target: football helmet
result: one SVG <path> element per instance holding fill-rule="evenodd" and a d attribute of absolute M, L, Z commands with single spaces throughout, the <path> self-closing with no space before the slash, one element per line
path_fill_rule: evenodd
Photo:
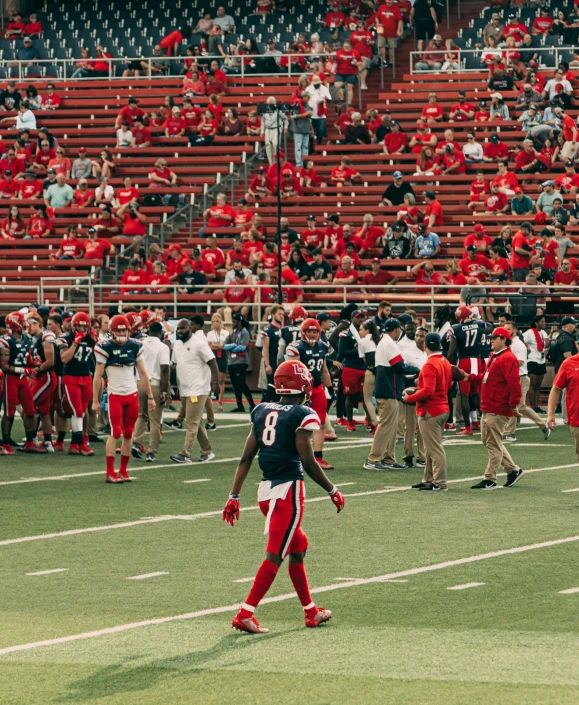
<path fill-rule="evenodd" d="M 91 320 L 89 315 L 85 312 L 78 312 L 71 318 L 71 327 L 73 332 L 77 334 L 81 333 L 85 335 L 90 332 L 91 324 Z"/>
<path fill-rule="evenodd" d="M 143 331 L 147 331 L 152 323 L 157 320 L 157 315 L 151 310 L 147 309 L 140 312 L 141 324 L 141 328 Z"/>
<path fill-rule="evenodd" d="M 281 396 L 305 394 L 308 397 L 312 389 L 312 377 L 306 365 L 300 361 L 292 360 L 287 360 L 280 364 L 274 375 L 274 385 L 276 393 Z"/>
<path fill-rule="evenodd" d="M 456 311 L 455 314 L 456 319 L 461 322 L 468 320 L 472 317 L 472 311 L 469 307 L 465 306 L 459 306 Z"/>
<path fill-rule="evenodd" d="M 301 335 L 303 340 L 308 344 L 313 346 L 317 344 L 320 338 L 321 332 L 321 328 L 319 322 L 312 318 L 308 318 L 301 324 Z"/>
<path fill-rule="evenodd" d="M 304 308 L 298 305 L 294 307 L 291 311 L 289 316 L 291 323 L 295 324 L 300 323 L 307 318 L 307 314 Z"/>
<path fill-rule="evenodd" d="M 113 316 L 110 322 L 109 327 L 110 336 L 115 343 L 119 345 L 124 345 L 129 340 L 130 334 L 130 325 L 126 316 L 117 314 L 118 315 Z"/>
<path fill-rule="evenodd" d="M 142 320 L 140 315 L 136 312 L 128 312 L 123 316 L 128 323 L 129 330 L 131 334 L 135 333 L 139 328 L 142 324 Z"/>
<path fill-rule="evenodd" d="M 24 314 L 20 312 L 13 312 L 8 314 L 5 318 L 5 324 L 11 333 L 15 332 L 24 333 L 28 330 L 28 322 Z"/>

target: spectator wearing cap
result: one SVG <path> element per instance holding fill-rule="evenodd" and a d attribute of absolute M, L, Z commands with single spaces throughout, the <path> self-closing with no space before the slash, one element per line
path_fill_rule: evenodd
<path fill-rule="evenodd" d="M 559 96 L 563 102 L 563 106 L 566 108 L 571 108 L 571 99 L 573 95 L 573 89 L 571 84 L 564 76 L 562 69 L 557 69 L 554 73 L 554 77 L 546 82 L 542 98 L 550 100 L 556 96 Z"/>
<path fill-rule="evenodd" d="M 80 147 L 78 150 L 78 158 L 73 161 L 71 169 L 71 178 L 75 180 L 85 179 L 92 177 L 92 164 L 91 160 L 87 158 L 87 151 L 85 147 Z"/>
<path fill-rule="evenodd" d="M 560 175 L 555 180 L 555 185 L 558 190 L 563 193 L 567 193 L 576 194 L 579 186 L 579 175 L 576 173 L 573 160 L 565 163 L 565 173 Z"/>
<path fill-rule="evenodd" d="M 316 138 L 317 144 L 320 145 L 327 136 L 327 114 L 329 105 L 332 100 L 331 94 L 328 88 L 324 84 L 319 76 L 314 75 L 310 85 L 303 91 L 310 96 L 308 105 L 312 112 L 311 121 Z"/>
<path fill-rule="evenodd" d="M 542 183 L 542 192 L 537 200 L 536 205 L 537 212 L 542 212 L 549 216 L 553 213 L 555 199 L 559 199 L 562 203 L 562 197 L 560 192 L 555 190 L 555 182 L 550 179 Z"/>
<path fill-rule="evenodd" d="M 490 117 L 491 121 L 496 120 L 505 121 L 510 119 L 509 109 L 505 103 L 502 95 L 499 91 L 491 93 Z"/>
<path fill-rule="evenodd" d="M 162 158 L 158 158 L 148 177 L 150 181 L 148 188 L 152 190 L 161 190 L 165 191 L 177 187 L 178 178 L 176 174 L 168 168 L 166 160 Z M 170 205 L 173 193 L 163 193 L 163 205 L 166 206 Z M 177 193 L 179 207 L 184 207 L 185 203 L 185 194 L 181 193 Z"/>
<path fill-rule="evenodd" d="M 380 205 L 385 206 L 401 206 L 404 202 L 404 196 L 409 193 L 415 196 L 413 188 L 411 184 L 404 181 L 403 174 L 399 171 L 395 171 L 393 174 L 393 183 L 389 184 L 382 195 Z"/>
<path fill-rule="evenodd" d="M 491 19 L 489 23 L 484 27 L 483 33 L 483 37 L 484 45 L 487 46 L 489 45 L 489 37 L 493 37 L 497 45 L 502 35 L 504 27 L 501 23 L 501 18 L 499 14 L 495 12 L 491 15 Z"/>
<path fill-rule="evenodd" d="M 21 62 L 20 67 L 28 69 L 27 75 L 32 75 L 31 69 L 36 69 L 35 73 L 38 73 L 38 68 L 34 63 L 40 59 L 38 51 L 33 45 L 32 40 L 30 36 L 24 36 L 22 45 L 17 50 L 16 55 L 16 59 Z"/>
<path fill-rule="evenodd" d="M 24 33 L 26 25 L 22 19 L 20 13 L 17 9 L 12 16 L 11 20 L 7 26 L 5 35 L 7 39 L 16 39 L 21 37 Z"/>
<path fill-rule="evenodd" d="M 515 190 L 515 194 L 511 201 L 511 213 L 513 216 L 524 217 L 533 217 L 535 212 L 534 204 L 531 198 L 527 195 L 525 195 L 521 187 L 517 187 Z"/>
<path fill-rule="evenodd" d="M 181 137 L 185 135 L 187 128 L 186 122 L 181 115 L 181 109 L 177 106 L 173 106 L 171 110 L 171 114 L 163 124 L 165 137 Z M 132 134 L 131 136 L 131 143 L 132 141 Z"/>
<path fill-rule="evenodd" d="M 500 159 L 508 159 L 509 153 L 507 144 L 501 141 L 498 133 L 493 133 L 484 148 L 484 152 L 483 161 L 488 162 L 498 161 Z"/>
<path fill-rule="evenodd" d="M 3 174 L 4 178 L 0 182 L 0 199 L 10 199 L 15 200 L 19 198 L 19 182 L 14 179 L 11 169 L 6 169 Z"/>
<path fill-rule="evenodd" d="M 417 121 L 417 131 L 410 140 L 408 146 L 413 154 L 419 154 L 421 151 L 423 146 L 430 146 L 433 150 L 436 148 L 437 138 L 425 121 L 420 118 Z"/>
<path fill-rule="evenodd" d="M 406 235 L 408 231 L 404 221 L 396 221 L 392 228 L 392 236 L 386 240 L 382 254 L 382 258 L 393 260 L 403 259 L 407 259 L 411 256 L 412 248 L 410 240 Z"/>
<path fill-rule="evenodd" d="M 451 106 L 449 113 L 449 122 L 454 122 L 469 121 L 473 120 L 475 113 L 474 105 L 466 100 L 466 91 L 461 89 L 457 93 L 457 102 Z"/>
<path fill-rule="evenodd" d="M 167 262 L 167 275 L 171 282 L 178 282 L 180 275 L 184 272 L 183 266 L 185 262 L 189 260 L 183 251 L 181 245 L 174 243 L 168 249 L 169 258 Z"/>
<path fill-rule="evenodd" d="M 417 227 L 418 235 L 414 243 L 414 254 L 416 258 L 425 259 L 430 259 L 438 256 L 441 248 L 439 236 L 435 233 L 431 231 L 428 231 L 424 223 L 419 223 Z"/>
<path fill-rule="evenodd" d="M 515 103 L 515 109 L 529 109 L 531 105 L 535 105 L 535 108 L 542 108 L 544 104 L 544 100 L 541 94 L 533 88 L 531 84 L 525 82 L 522 93 L 520 92 Z"/>
<path fill-rule="evenodd" d="M 143 148 L 150 147 L 152 143 L 151 138 L 150 130 L 144 126 L 144 119 L 141 117 L 135 117 L 132 129 L 133 139 L 132 147 Z M 188 103 L 188 105 L 192 105 L 188 101 L 184 101 L 184 109 Z"/>
<path fill-rule="evenodd" d="M 298 178 L 296 177 L 291 169 L 282 169 L 282 179 L 280 185 L 280 195 L 283 200 L 297 197 L 303 195 L 303 190 Z"/>
<path fill-rule="evenodd" d="M 43 196 L 51 185 L 56 184 L 56 171 L 53 169 L 48 169 L 46 173 L 46 179 L 44 179 L 42 187 L 43 187 Z"/>
<path fill-rule="evenodd" d="M 197 294 L 204 293 L 208 282 L 205 274 L 201 271 L 194 269 L 193 264 L 188 258 L 183 262 L 182 271 L 178 278 L 179 287 L 178 292 L 185 294 Z"/>
<path fill-rule="evenodd" d="M 316 215 L 309 215 L 307 218 L 307 229 L 301 233 L 301 241 L 307 246 L 312 246 L 316 248 L 321 247 L 323 243 L 324 231 L 317 227 L 316 222 Z"/>
<path fill-rule="evenodd" d="M 74 192 L 74 201 L 71 207 L 82 208 L 87 208 L 92 206 L 94 202 L 95 196 L 94 190 L 88 188 L 88 183 L 87 179 L 83 178 L 78 181 L 77 187 Z"/>
<path fill-rule="evenodd" d="M 533 234 L 533 228 L 531 224 L 527 222 L 523 222 L 513 237 L 510 264 L 512 272 L 512 278 L 513 282 L 524 282 L 527 275 L 530 269 L 530 265 L 533 249 L 529 241 L 530 238 Z"/>
<path fill-rule="evenodd" d="M 120 221 L 112 215 L 111 207 L 107 205 L 101 209 L 100 217 L 95 220 L 92 224 L 97 231 L 99 236 L 113 236 L 118 234 L 121 228 Z"/>
<path fill-rule="evenodd" d="M 490 112 L 488 108 L 488 104 L 486 100 L 479 100 L 479 109 L 475 113 L 474 118 L 475 122 L 488 122 L 490 119 Z"/>
<path fill-rule="evenodd" d="M 416 415 L 418 419 L 418 426 L 426 457 L 423 480 L 411 487 L 424 491 L 447 491 L 446 457 L 443 445 L 443 433 L 449 414 L 448 393 L 452 385 L 452 373 L 450 364 L 443 354 L 441 339 L 439 333 L 427 333 L 425 337 L 425 350 L 427 358 L 420 371 L 415 389 L 411 388 L 404 389 L 402 399 L 407 405 L 416 404 Z"/>
<path fill-rule="evenodd" d="M 440 34 L 435 34 L 426 49 L 422 54 L 421 58 L 416 64 L 415 68 L 420 71 L 437 71 L 441 69 L 444 59 L 444 43 Z M 422 47 L 418 47 L 419 52 Z"/>
<path fill-rule="evenodd" d="M 469 234 L 464 240 L 465 256 L 467 253 L 467 249 L 470 245 L 475 246 L 476 251 L 486 255 L 490 246 L 492 245 L 493 240 L 487 233 L 486 226 L 480 223 L 477 223 L 474 228 L 474 233 Z"/>
<path fill-rule="evenodd" d="M 406 150 L 408 140 L 405 133 L 401 132 L 399 123 L 395 121 L 390 121 L 390 131 L 384 136 L 383 145 L 383 152 L 386 154 L 400 154 L 405 152 Z"/>

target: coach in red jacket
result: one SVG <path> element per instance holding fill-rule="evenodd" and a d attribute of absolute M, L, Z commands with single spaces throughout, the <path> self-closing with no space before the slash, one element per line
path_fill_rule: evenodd
<path fill-rule="evenodd" d="M 512 487 L 524 473 L 513 461 L 502 440 L 508 420 L 513 416 L 520 417 L 521 415 L 517 408 L 521 398 L 521 389 L 518 360 L 510 349 L 511 339 L 510 331 L 503 327 L 497 327 L 491 337 L 491 348 L 492 352 L 485 370 L 482 375 L 471 375 L 471 381 L 482 381 L 480 409 L 482 413 L 481 426 L 482 441 L 488 452 L 488 460 L 483 481 L 471 487 L 474 489 L 493 489 L 497 487 L 497 472 L 501 464 L 507 473 L 507 480 L 503 487 Z"/>
<path fill-rule="evenodd" d="M 428 333 L 425 338 L 425 344 L 427 359 L 419 374 L 416 391 L 408 395 L 406 389 L 403 393 L 403 400 L 409 403 L 416 403 L 416 411 L 420 433 L 422 437 L 426 453 L 426 463 L 422 482 L 411 487 L 425 491 L 447 491 L 446 470 L 446 457 L 442 441 L 444 428 L 449 413 L 448 392 L 452 384 L 451 365 L 442 354 L 441 337 L 436 333 Z"/>

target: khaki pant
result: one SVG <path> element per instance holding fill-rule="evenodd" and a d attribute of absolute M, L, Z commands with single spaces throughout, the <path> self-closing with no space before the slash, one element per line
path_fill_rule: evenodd
<path fill-rule="evenodd" d="M 520 378 L 522 393 L 521 400 L 518 406 L 518 410 L 522 416 L 530 419 L 542 430 L 546 428 L 546 424 L 536 412 L 532 408 L 527 406 L 526 401 L 527 396 L 530 386 L 530 379 L 528 375 L 522 375 Z M 506 435 L 515 435 L 517 424 L 517 418 L 513 416 L 508 420 L 506 428 Z"/>
<path fill-rule="evenodd" d="M 369 462 L 376 463 L 381 461 L 387 464 L 391 464 L 396 462 L 395 456 L 396 434 L 398 422 L 399 408 L 400 402 L 395 399 L 377 399 L 377 406 L 379 419 L 378 426 L 374 435 L 371 451 L 368 457 Z"/>
<path fill-rule="evenodd" d="M 198 440 L 202 454 L 207 454 L 211 452 L 211 447 L 205 427 L 202 421 L 202 416 L 206 401 L 208 395 L 200 395 L 195 402 L 192 402 L 190 397 L 181 398 L 181 402 L 185 407 L 185 440 L 181 454 L 189 458 L 196 438 Z"/>
<path fill-rule="evenodd" d="M 210 395 L 208 395 L 205 405 L 205 410 L 207 414 L 207 423 L 212 424 L 215 422 L 215 414 L 214 410 L 213 401 Z M 185 416 L 185 411 L 186 405 L 182 401 L 178 416 L 176 420 L 180 423 L 183 423 Z"/>
<path fill-rule="evenodd" d="M 487 449 L 488 455 L 488 462 L 485 470 L 484 479 L 496 482 L 497 473 L 501 465 L 507 473 L 519 469 L 512 459 L 502 440 L 508 422 L 510 417 L 483 412 L 481 419 L 481 435 L 482 441 Z"/>
<path fill-rule="evenodd" d="M 148 409 L 148 396 L 143 386 L 139 382 L 138 387 L 138 394 L 140 410 L 133 437 L 133 442 L 141 446 L 143 445 L 148 423 L 150 428 L 149 442 L 147 452 L 157 454 L 159 448 L 161 433 L 161 425 L 163 408 L 159 401 L 160 393 L 160 384 L 151 383 L 151 392 L 155 402 L 155 408 L 151 413 Z"/>
<path fill-rule="evenodd" d="M 423 440 L 426 456 L 426 464 L 422 481 L 425 483 L 431 483 L 443 489 L 447 487 L 446 470 L 446 456 L 442 441 L 444 428 L 446 422 L 448 418 L 447 413 L 435 416 L 431 416 L 427 413 L 423 416 L 418 418 L 418 422 L 419 430 Z"/>
<path fill-rule="evenodd" d="M 575 426 L 570 426 L 569 428 L 575 442 L 575 447 L 578 460 L 579 460 L 579 427 Z"/>
<path fill-rule="evenodd" d="M 375 383 L 375 374 L 370 370 L 366 370 L 364 379 L 363 394 L 364 403 L 371 423 L 375 427 L 378 423 L 378 421 L 372 401 Z"/>
<path fill-rule="evenodd" d="M 417 458 L 421 460 L 425 460 L 425 447 L 419 423 L 416 430 L 417 417 L 415 405 L 403 403 L 401 410 L 401 415 L 403 414 L 405 427 L 404 436 L 404 457 L 414 457 L 414 436 L 416 431 L 416 438 L 418 454 Z"/>
<path fill-rule="evenodd" d="M 403 439 L 405 435 L 405 419 L 404 404 L 400 400 L 399 405 L 399 411 L 398 418 L 396 435 L 397 439 Z"/>

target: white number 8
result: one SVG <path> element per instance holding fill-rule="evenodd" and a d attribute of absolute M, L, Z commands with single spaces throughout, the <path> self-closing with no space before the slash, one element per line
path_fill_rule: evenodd
<path fill-rule="evenodd" d="M 262 441 L 265 446 L 271 446 L 274 444 L 276 437 L 276 427 L 279 415 L 278 411 L 273 411 L 268 413 L 265 419 L 263 432 L 262 435 Z"/>

